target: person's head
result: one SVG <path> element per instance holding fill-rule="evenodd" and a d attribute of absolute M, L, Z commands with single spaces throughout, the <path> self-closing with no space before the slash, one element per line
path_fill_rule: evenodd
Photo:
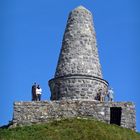
<path fill-rule="evenodd" d="M 111 88 L 112 87 L 108 86 L 108 90 L 111 90 Z"/>
<path fill-rule="evenodd" d="M 110 87 L 110 90 L 112 90 L 114 89 Z"/>
<path fill-rule="evenodd" d="M 37 85 L 37 88 L 40 89 L 40 85 Z"/>
<path fill-rule="evenodd" d="M 103 90 L 101 89 L 98 90 L 99 92 Z"/>

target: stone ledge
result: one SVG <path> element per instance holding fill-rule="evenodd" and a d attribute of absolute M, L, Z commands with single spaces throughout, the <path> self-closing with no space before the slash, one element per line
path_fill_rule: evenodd
<path fill-rule="evenodd" d="M 14 103 L 14 105 L 13 126 L 20 125 L 27 125 L 37 123 L 49 122 L 50 121 L 64 118 L 81 117 L 89 117 L 94 118 L 98 120 L 110 123 L 110 108 L 113 107 L 119 107 L 122 109 L 121 122 L 120 126 L 128 128 L 135 130 L 136 126 L 135 119 L 135 105 L 131 102 L 102 102 L 91 100 L 61 100 L 59 101 L 44 101 L 22 102 L 24 101 Z"/>

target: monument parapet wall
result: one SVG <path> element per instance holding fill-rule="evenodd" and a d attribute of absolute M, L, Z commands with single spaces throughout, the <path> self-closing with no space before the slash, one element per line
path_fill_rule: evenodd
<path fill-rule="evenodd" d="M 15 102 L 14 105 L 13 125 L 13 126 L 22 125 L 29 125 L 39 123 L 43 123 L 61 119 L 68 118 L 79 117 L 90 118 L 90 117 L 107 123 L 110 124 L 111 120 L 111 108 L 116 107 L 121 108 L 120 126 L 128 128 L 135 130 L 136 129 L 135 122 L 136 121 L 135 116 L 135 105 L 131 102 L 102 102 L 90 100 L 62 100 L 58 101 L 47 101 L 27 102 Z"/>

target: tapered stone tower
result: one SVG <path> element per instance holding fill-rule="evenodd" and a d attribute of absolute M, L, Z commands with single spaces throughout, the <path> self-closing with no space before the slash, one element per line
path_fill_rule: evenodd
<path fill-rule="evenodd" d="M 54 79 L 49 80 L 49 84 L 51 91 L 51 100 L 72 99 L 89 99 L 94 100 L 97 93 L 99 89 L 103 89 L 105 92 L 107 89 L 108 83 L 104 80 L 103 80 L 100 63 L 99 60 L 97 47 L 95 30 L 94 29 L 92 16 L 91 12 L 82 6 L 77 7 L 77 8 L 70 12 L 68 19 L 67 24 L 64 35 L 62 44 L 62 48 L 60 54 L 56 70 Z"/>

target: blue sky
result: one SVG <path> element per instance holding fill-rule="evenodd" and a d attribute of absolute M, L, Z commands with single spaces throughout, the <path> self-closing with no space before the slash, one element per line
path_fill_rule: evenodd
<path fill-rule="evenodd" d="M 13 101 L 31 101 L 31 85 L 35 81 L 40 84 L 43 90 L 42 100 L 49 100 L 50 96 L 50 91 L 48 85 L 48 80 L 53 78 L 59 54 L 68 15 L 71 10 L 80 5 L 83 5 L 93 13 L 95 30 L 96 30 L 97 40 L 101 65 L 104 77 L 111 85 L 115 92 L 115 101 L 133 101 L 136 105 L 137 129 L 140 133 L 140 76 L 139 71 L 140 73 L 140 12 L 139 8 L 140 2 L 139 0 L 119 0 L 115 1 L 111 0 L 63 0 L 59 1 L 57 0 L 23 0 L 0 0 L 0 90 L 1 88 L 0 97 L 0 125 L 6 124 L 12 119 L 13 111 Z"/>

